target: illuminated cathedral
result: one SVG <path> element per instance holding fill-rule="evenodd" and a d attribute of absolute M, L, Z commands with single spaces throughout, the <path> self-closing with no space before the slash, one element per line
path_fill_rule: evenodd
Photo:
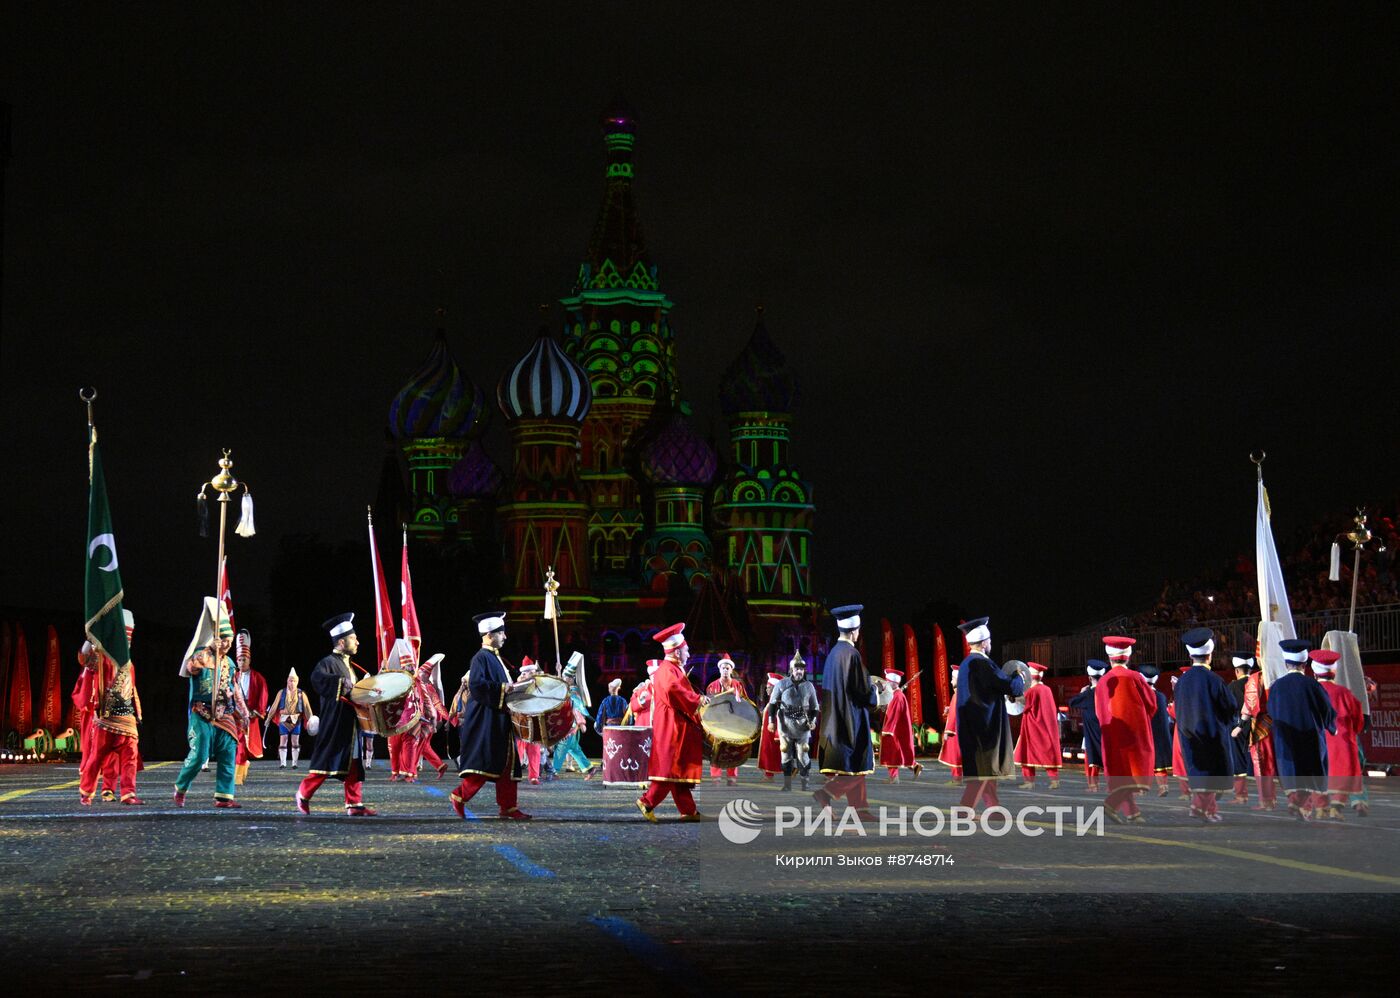
<path fill-rule="evenodd" d="M 560 628 L 571 644 L 588 650 L 604 675 L 633 676 L 656 650 L 647 639 L 657 627 L 685 619 L 693 653 L 706 660 L 728 650 L 753 681 L 800 648 L 817 654 L 822 628 L 812 587 L 813 489 L 789 461 L 790 427 L 799 389 L 759 310 L 753 332 L 722 378 L 719 400 L 730 438 L 721 453 L 695 430 L 681 392 L 672 309 L 647 246 L 633 196 L 636 115 L 617 102 L 601 118 L 606 153 L 603 203 L 572 288 L 561 300 L 564 322 L 544 326 L 497 382 L 494 401 L 505 421 L 512 451 L 509 468 L 498 467 L 481 443 L 490 407 L 484 390 L 456 362 L 440 333 L 425 362 L 390 405 L 389 429 L 403 481 L 403 515 L 416 542 L 469 551 L 478 569 L 500 580 L 499 602 L 517 627 L 533 627 L 543 614 L 545 572 L 552 568 L 559 585 Z"/>

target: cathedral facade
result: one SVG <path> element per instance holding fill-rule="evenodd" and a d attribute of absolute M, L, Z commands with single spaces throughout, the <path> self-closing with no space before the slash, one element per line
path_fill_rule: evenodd
<path fill-rule="evenodd" d="M 728 443 L 717 447 L 695 432 L 681 389 L 672 308 L 647 245 L 633 196 L 637 116 L 619 102 L 604 112 L 605 173 L 602 206 L 571 290 L 561 299 L 564 321 L 542 327 L 519 359 L 498 377 L 494 402 L 505 421 L 511 444 L 510 468 L 497 467 L 482 445 L 488 402 L 485 391 L 458 368 L 443 336 L 390 405 L 389 432 L 402 480 L 401 512 L 417 545 L 470 551 L 469 564 L 499 580 L 498 600 L 515 628 L 545 654 L 544 583 L 550 569 L 557 581 L 561 641 L 585 649 L 604 675 L 634 676 L 657 650 L 649 641 L 652 630 L 685 619 L 692 649 L 703 662 L 728 651 L 753 682 L 799 649 L 819 654 L 824 626 L 812 586 L 813 490 L 789 460 L 789 433 L 799 390 L 759 311 L 749 340 L 724 373 L 718 399 L 728 427 Z"/>

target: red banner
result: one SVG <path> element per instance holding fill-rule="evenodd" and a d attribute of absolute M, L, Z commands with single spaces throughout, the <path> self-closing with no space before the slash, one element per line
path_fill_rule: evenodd
<path fill-rule="evenodd" d="M 382 564 L 377 547 L 377 541 L 371 520 L 368 527 L 371 558 L 375 589 L 376 621 L 377 669 L 381 669 L 390 661 L 393 645 L 396 637 L 394 620 Z M 392 666 L 397 669 L 397 662 Z"/>
<path fill-rule="evenodd" d="M 895 669 L 895 654 L 893 632 L 892 627 L 888 619 L 881 618 L 882 647 L 881 674 L 886 673 Z"/>
<path fill-rule="evenodd" d="M 403 545 L 401 567 L 401 625 L 404 638 L 409 642 L 413 649 L 415 663 L 419 662 L 422 640 L 413 595 L 410 571 L 407 531 L 403 531 Z"/>
<path fill-rule="evenodd" d="M 944 717 L 951 698 L 950 679 L 950 673 L 945 639 L 940 626 L 936 622 L 933 627 L 935 641 L 934 670 L 935 690 L 938 706 L 938 715 L 940 719 Z"/>
<path fill-rule="evenodd" d="M 11 625 L 6 621 L 0 621 L 0 738 L 9 729 L 8 700 L 8 684 L 11 672 Z"/>
<path fill-rule="evenodd" d="M 220 566 L 219 597 L 223 614 L 228 618 L 231 629 L 236 633 L 237 629 L 234 620 L 233 604 L 228 580 L 226 556 Z"/>
<path fill-rule="evenodd" d="M 14 647 L 9 702 L 7 717 L 9 726 L 23 737 L 32 734 L 33 714 L 28 653 L 25 635 L 22 627 L 17 623 L 14 627 Z"/>
<path fill-rule="evenodd" d="M 53 625 L 49 625 L 47 633 L 47 646 L 41 702 L 40 726 L 55 735 L 61 731 L 62 713 L 62 697 L 60 687 L 60 655 L 58 635 Z"/>
<path fill-rule="evenodd" d="M 916 635 L 911 625 L 904 624 L 905 652 L 906 693 L 911 713 L 911 721 L 916 730 L 922 728 L 924 723 L 922 703 L 921 672 Z"/>

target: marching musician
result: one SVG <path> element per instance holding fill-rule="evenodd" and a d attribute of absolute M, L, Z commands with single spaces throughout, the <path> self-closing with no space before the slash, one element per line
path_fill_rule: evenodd
<path fill-rule="evenodd" d="M 1023 779 L 1020 789 L 1030 789 L 1034 787 L 1037 768 L 1045 770 L 1050 790 L 1059 789 L 1059 770 L 1062 763 L 1059 716 L 1053 692 L 1042 680 L 1046 666 L 1028 661 L 1029 681 L 1024 695 L 1025 707 L 1013 755 L 1013 761 L 1020 765 Z"/>
<path fill-rule="evenodd" d="M 1337 733 L 1336 712 L 1329 698 L 1315 678 L 1304 671 L 1310 658 L 1310 644 L 1303 639 L 1285 639 L 1278 644 L 1288 672 L 1272 683 L 1269 692 L 1269 705 L 1273 723 L 1273 741 L 1280 783 L 1289 800 L 1288 811 L 1301 821 L 1310 821 L 1327 806 L 1328 764 L 1327 735 Z"/>
<path fill-rule="evenodd" d="M 866 776 L 874 771 L 870 714 L 878 702 L 877 682 L 867 672 L 857 647 L 863 605 L 853 604 L 832 609 L 839 635 L 824 663 L 823 681 L 825 701 L 821 709 L 821 729 L 819 755 L 821 772 L 829 778 L 813 795 L 820 809 L 829 809 L 834 800 L 844 797 L 862 821 L 873 821 L 876 817 L 867 809 Z"/>
<path fill-rule="evenodd" d="M 945 725 L 937 761 L 950 768 L 950 778 L 943 784 L 947 786 L 961 785 L 963 781 L 960 748 L 957 736 L 957 669 L 951 672 L 952 695 L 945 710 Z"/>
<path fill-rule="evenodd" d="M 1104 807 L 1107 817 L 1118 823 L 1146 823 L 1134 798 L 1151 787 L 1156 758 L 1152 722 L 1157 706 L 1156 696 L 1141 673 L 1128 668 L 1135 640 L 1129 637 L 1111 636 L 1103 638 L 1111 668 L 1095 690 L 1095 707 L 1100 726 L 1105 773 L 1109 787 Z"/>
<path fill-rule="evenodd" d="M 773 690 L 785 678 L 782 673 L 772 672 L 767 675 L 767 696 L 761 719 L 761 730 L 758 753 L 758 768 L 763 774 L 765 781 L 771 782 L 774 776 L 783 769 L 782 754 L 777 732 L 777 709 L 772 700 Z M 791 782 L 789 778 L 786 789 L 791 790 Z"/>
<path fill-rule="evenodd" d="M 914 732 L 907 698 L 900 687 L 905 674 L 899 670 L 887 670 L 884 675 L 892 690 L 891 701 L 886 707 L 882 718 L 879 759 L 880 765 L 888 769 L 890 783 L 898 782 L 899 768 L 911 769 L 915 780 L 923 772 L 923 765 L 916 760 L 915 753 Z"/>
<path fill-rule="evenodd" d="M 1190 816 L 1207 823 L 1218 823 L 1222 820 L 1218 812 L 1217 795 L 1231 786 L 1232 771 L 1229 744 L 1236 709 L 1225 684 L 1210 668 L 1214 647 L 1214 632 L 1202 626 L 1188 631 L 1182 637 L 1192 664 L 1179 679 L 1175 700 L 1177 731 L 1192 798 Z"/>
<path fill-rule="evenodd" d="M 554 747 L 552 754 L 552 765 L 555 773 L 562 776 L 565 769 L 565 762 L 571 760 L 583 775 L 585 781 L 592 780 L 598 768 L 583 752 L 580 746 L 580 738 L 586 731 L 588 716 L 585 709 L 589 705 L 586 683 L 581 674 L 584 656 L 576 651 L 563 669 L 563 679 L 569 684 L 569 694 L 574 720 L 572 731 Z"/>
<path fill-rule="evenodd" d="M 436 771 L 438 779 L 442 778 L 448 770 L 448 764 L 436 752 L 432 744 L 432 738 L 447 717 L 447 710 L 443 700 L 440 666 L 446 655 L 442 653 L 436 653 L 418 666 L 414 675 L 422 712 L 419 724 L 412 731 L 413 740 L 410 745 L 412 755 L 406 768 L 411 777 L 410 782 L 414 782 L 421 761 L 426 761 Z"/>
<path fill-rule="evenodd" d="M 607 684 L 608 694 L 601 702 L 594 720 L 595 727 L 600 733 L 604 727 L 622 724 L 628 708 L 628 701 L 619 694 L 622 684 L 622 678 L 614 678 Z"/>
<path fill-rule="evenodd" d="M 1024 691 L 1024 681 L 1018 671 L 1009 676 L 990 659 L 991 637 L 988 618 L 982 617 L 959 625 L 971 651 L 959 665 L 958 696 L 958 736 L 966 784 L 960 805 L 976 809 L 979 803 L 988 807 L 999 806 L 996 782 L 1013 775 L 1012 744 L 1005 699 L 1020 697 Z"/>
<path fill-rule="evenodd" d="M 204 610 L 178 674 L 189 679 L 189 716 L 187 734 L 190 750 L 176 779 L 173 797 L 175 805 L 183 808 L 187 791 L 200 769 L 212 758 L 216 762 L 215 806 L 219 808 L 239 808 L 235 798 L 235 769 L 238 744 L 249 722 L 249 713 L 234 678 L 235 667 L 228 655 L 234 636 L 230 622 L 213 597 L 206 597 Z"/>
<path fill-rule="evenodd" d="M 709 684 L 706 689 L 706 695 L 713 697 L 730 691 L 737 697 L 747 698 L 747 692 L 742 680 L 734 675 L 735 663 L 727 652 L 723 652 L 718 663 L 719 678 Z M 734 767 L 724 770 L 724 776 L 727 780 L 727 785 L 733 786 L 737 785 L 738 768 Z M 721 776 L 720 768 L 712 764 L 709 771 L 714 782 L 719 783 Z"/>
<path fill-rule="evenodd" d="M 309 815 L 311 797 L 328 778 L 343 781 L 346 814 L 353 817 L 374 816 L 378 812 L 361 801 L 364 768 L 358 718 L 350 698 L 350 692 L 356 682 L 355 669 L 365 672 L 351 660 L 360 645 L 353 623 L 354 613 L 345 613 L 330 618 L 322 624 L 333 644 L 331 653 L 320 660 L 312 671 L 309 682 L 321 703 L 320 725 L 309 764 L 309 771 L 295 792 L 296 807 L 301 814 Z"/>
<path fill-rule="evenodd" d="M 709 697 L 698 694 L 687 679 L 684 667 L 690 656 L 684 635 L 684 623 L 676 623 L 654 634 L 666 654 L 652 676 L 652 716 L 653 740 L 648 789 L 635 803 L 647 821 L 656 823 L 655 810 L 668 795 L 672 796 L 683 821 L 694 822 L 704 820 L 693 799 L 692 788 L 702 782 L 703 732 L 698 715 L 698 708 L 709 703 Z"/>
<path fill-rule="evenodd" d="M 1314 816 L 1341 820 L 1343 806 L 1364 787 L 1358 739 L 1365 721 L 1364 709 L 1358 698 L 1345 686 L 1334 681 L 1340 654 L 1333 650 L 1315 650 L 1310 653 L 1312 670 L 1335 712 L 1335 730 L 1326 736 L 1326 756 L 1328 780 L 1328 797 L 1324 812 L 1323 801 L 1316 796 Z M 1363 812 L 1357 807 L 1358 817 Z"/>
<path fill-rule="evenodd" d="M 1236 679 L 1228 684 L 1227 688 L 1236 707 L 1236 711 L 1231 738 L 1231 756 L 1234 775 L 1234 804 L 1248 804 L 1248 786 L 1247 779 L 1250 772 L 1250 757 L 1248 739 L 1242 713 L 1244 706 L 1250 666 L 1254 660 L 1253 652 L 1241 651 L 1231 656 Z"/>
<path fill-rule="evenodd" d="M 1247 738 L 1254 771 L 1259 802 L 1254 806 L 1255 810 L 1273 810 L 1276 806 L 1276 782 L 1279 772 L 1277 765 L 1272 734 L 1272 720 L 1268 706 L 1269 693 L 1260 663 L 1251 655 L 1248 662 L 1249 674 L 1246 683 L 1243 703 L 1239 711 L 1240 723 L 1231 733 Z"/>
<path fill-rule="evenodd" d="M 104 801 L 112 800 L 119 789 L 123 805 L 144 805 L 144 801 L 137 796 L 135 781 L 139 765 L 138 726 L 141 716 L 140 699 L 135 686 L 134 665 L 119 666 L 107 655 L 85 640 L 79 658 L 83 668 L 72 700 L 81 712 L 80 722 L 82 758 L 79 773 L 80 804 L 91 805 L 100 775 L 104 784 L 102 795 Z M 128 610 L 122 609 L 128 643 L 134 633 L 134 617 Z"/>
<path fill-rule="evenodd" d="M 262 758 L 263 753 L 262 734 L 262 721 L 266 714 L 268 701 L 268 690 L 265 678 L 251 668 L 251 636 L 249 630 L 243 629 L 238 632 L 235 644 L 235 658 L 238 670 L 237 679 L 240 692 L 250 713 L 250 720 L 244 737 L 238 742 L 235 763 L 235 785 L 245 784 L 250 757 Z"/>
<path fill-rule="evenodd" d="M 624 716 L 624 724 L 646 727 L 651 726 L 652 704 L 652 684 L 654 676 L 660 666 L 660 660 L 647 660 L 647 678 L 635 687 L 630 697 L 627 712 Z"/>
<path fill-rule="evenodd" d="M 1147 682 L 1156 700 L 1157 708 L 1152 717 L 1152 725 L 1154 760 L 1154 778 L 1157 788 L 1157 796 L 1166 796 L 1169 791 L 1169 778 L 1173 768 L 1173 743 L 1171 717 L 1166 695 L 1155 686 L 1161 670 L 1155 665 L 1143 664 L 1137 668 Z"/>
<path fill-rule="evenodd" d="M 487 782 L 493 783 L 500 818 L 508 820 L 530 820 L 531 816 L 518 809 L 517 798 L 520 762 L 516 752 L 514 727 L 506 701 L 509 693 L 528 687 L 530 680 L 514 681 L 499 651 L 506 641 L 504 612 L 486 612 L 473 617 L 483 644 L 471 660 L 466 679 L 466 695 L 461 697 L 459 728 L 460 745 L 459 766 L 460 784 L 450 796 L 452 807 L 459 818 L 466 818 L 466 805 Z"/>
<path fill-rule="evenodd" d="M 1068 701 L 1067 705 L 1080 711 L 1082 738 L 1081 745 L 1084 757 L 1084 769 L 1088 791 L 1095 794 L 1099 789 L 1099 776 L 1103 761 L 1100 724 L 1096 709 L 1095 689 L 1102 676 L 1108 671 L 1108 663 L 1097 659 L 1089 659 L 1086 663 L 1086 673 L 1090 682 Z"/>

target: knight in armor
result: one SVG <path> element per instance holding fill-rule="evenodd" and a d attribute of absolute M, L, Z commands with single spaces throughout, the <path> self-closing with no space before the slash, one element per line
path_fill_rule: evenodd
<path fill-rule="evenodd" d="M 790 661 L 787 675 L 773 687 L 769 700 L 769 717 L 775 718 L 784 777 L 783 790 L 791 791 L 794 773 L 799 776 L 802 790 L 807 792 L 811 764 L 810 749 L 811 732 L 816 728 L 819 700 L 815 686 L 806 676 L 806 663 L 798 650 Z"/>

